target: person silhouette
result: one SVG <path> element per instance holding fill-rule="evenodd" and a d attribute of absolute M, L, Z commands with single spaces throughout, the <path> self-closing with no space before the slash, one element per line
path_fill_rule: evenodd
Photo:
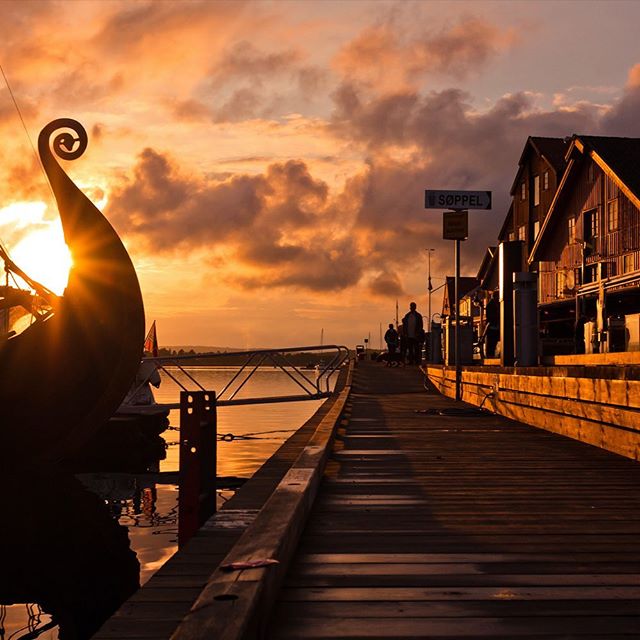
<path fill-rule="evenodd" d="M 422 316 L 417 310 L 417 306 L 415 302 L 411 302 L 409 311 L 403 318 L 402 323 L 407 343 L 408 364 L 420 364 L 421 358 L 420 348 L 424 337 L 423 321 Z"/>

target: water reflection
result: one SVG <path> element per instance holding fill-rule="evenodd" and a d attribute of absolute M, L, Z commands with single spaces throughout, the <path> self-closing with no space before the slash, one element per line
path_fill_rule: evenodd
<path fill-rule="evenodd" d="M 96 441 L 68 465 L 71 472 L 83 472 L 76 477 L 59 471 L 4 469 L 0 477 L 0 492 L 4 527 L 0 535 L 0 640 L 38 638 L 45 640 L 79 640 L 89 637 L 120 603 L 151 577 L 177 549 L 177 499 L 176 472 L 178 468 L 178 412 L 171 412 L 171 427 L 161 434 L 152 430 L 144 443 L 126 423 L 111 423 L 108 437 Z M 218 476 L 249 477 L 319 407 L 321 400 L 270 405 L 221 407 L 218 412 L 218 433 L 243 437 L 218 442 Z M 245 393 L 257 396 L 292 393 L 291 382 L 281 371 L 259 371 Z M 202 374 L 205 387 L 219 390 L 234 370 L 207 371 Z M 166 379 L 157 395 L 158 402 L 177 402 L 180 388 Z M 218 492 L 219 507 L 233 492 Z"/>
<path fill-rule="evenodd" d="M 139 586 L 140 564 L 130 547 L 127 529 L 114 520 L 104 500 L 89 491 L 74 477 L 57 471 L 21 468 L 4 471 L 0 476 L 3 511 L 11 526 L 2 528 L 0 534 L 0 605 L 14 605 L 3 609 L 4 619 L 0 617 L 0 637 L 32 638 L 53 625 L 58 625 L 57 636 L 62 640 L 80 640 L 90 637 L 99 627 Z M 8 611 L 17 615 L 7 616 Z"/>
<path fill-rule="evenodd" d="M 177 500 L 178 488 L 176 484 L 158 484 L 158 475 L 150 474 L 93 473 L 95 474 L 81 474 L 77 476 L 84 486 L 104 500 L 107 510 L 119 523 L 127 528 L 132 548 L 136 551 L 140 565 L 140 583 L 144 584 L 159 567 L 177 550 L 178 508 Z"/>

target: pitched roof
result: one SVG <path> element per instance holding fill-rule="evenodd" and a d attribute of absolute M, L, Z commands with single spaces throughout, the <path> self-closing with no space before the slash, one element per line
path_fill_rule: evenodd
<path fill-rule="evenodd" d="M 630 138 L 595 136 L 574 135 L 565 157 L 568 163 L 567 168 L 562 178 L 541 229 L 528 259 L 529 263 L 534 262 L 544 236 L 551 227 L 551 220 L 556 217 L 559 204 L 567 191 L 574 165 L 583 158 L 590 156 L 599 167 L 615 182 L 636 207 L 640 208 L 640 175 L 638 171 L 640 164 L 640 138 Z"/>
<path fill-rule="evenodd" d="M 477 278 L 481 286 L 484 282 L 484 281 L 488 275 L 495 261 L 498 254 L 497 247 L 495 246 L 487 247 L 486 251 L 478 271 Z"/>
<path fill-rule="evenodd" d="M 479 287 L 480 283 L 478 279 L 474 277 L 461 277 L 459 279 L 459 296 L 461 300 L 463 298 L 475 289 Z M 444 312 L 445 302 L 448 303 L 448 308 L 450 308 L 455 298 L 455 277 L 447 275 L 446 280 L 445 294 L 443 297 L 443 310 Z"/>
<path fill-rule="evenodd" d="M 530 139 L 532 143 L 542 157 L 545 158 L 555 171 L 558 176 L 562 175 L 566 166 L 565 155 L 569 146 L 570 139 L 532 136 Z"/>
<path fill-rule="evenodd" d="M 519 168 L 517 172 L 510 191 L 511 195 L 515 193 L 523 170 L 526 163 L 526 156 L 532 148 L 539 156 L 543 158 L 554 171 L 559 179 L 562 175 L 566 167 L 566 160 L 565 155 L 570 143 L 570 139 L 534 136 L 530 136 L 526 142 L 519 160 Z"/>
<path fill-rule="evenodd" d="M 596 153 L 625 185 L 631 190 L 636 197 L 640 199 L 640 138 L 589 136 L 578 135 L 577 138 L 585 144 L 588 148 Z"/>

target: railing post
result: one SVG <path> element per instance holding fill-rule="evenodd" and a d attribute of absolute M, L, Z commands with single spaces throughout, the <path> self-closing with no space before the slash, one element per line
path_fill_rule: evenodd
<path fill-rule="evenodd" d="M 182 391 L 180 395 L 180 438 L 179 461 L 179 498 L 178 543 L 181 548 L 216 510 L 216 447 L 217 443 L 216 424 L 216 392 L 204 391 Z"/>

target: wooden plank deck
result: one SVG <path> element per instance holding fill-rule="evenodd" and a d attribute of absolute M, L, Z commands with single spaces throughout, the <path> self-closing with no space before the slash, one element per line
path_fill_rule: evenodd
<path fill-rule="evenodd" d="M 258 513 L 281 482 L 337 400 L 336 395 L 324 402 L 315 414 L 279 448 L 273 456 L 223 506 L 197 533 L 190 541 L 163 565 L 142 588 L 120 607 L 92 638 L 96 640 L 157 640 L 169 638 L 183 621 L 222 561 L 254 521 Z M 339 380 L 338 388 L 345 384 L 346 370 Z"/>
<path fill-rule="evenodd" d="M 337 638 L 604 638 L 640 638 L 640 466 L 635 462 L 591 446 L 497 416 L 429 415 L 418 411 L 456 407 L 454 402 L 423 387 L 421 374 L 414 368 L 390 369 L 371 363 L 360 363 L 353 381 L 351 414 L 339 429 L 321 487 L 265 636 L 271 640 Z"/>

